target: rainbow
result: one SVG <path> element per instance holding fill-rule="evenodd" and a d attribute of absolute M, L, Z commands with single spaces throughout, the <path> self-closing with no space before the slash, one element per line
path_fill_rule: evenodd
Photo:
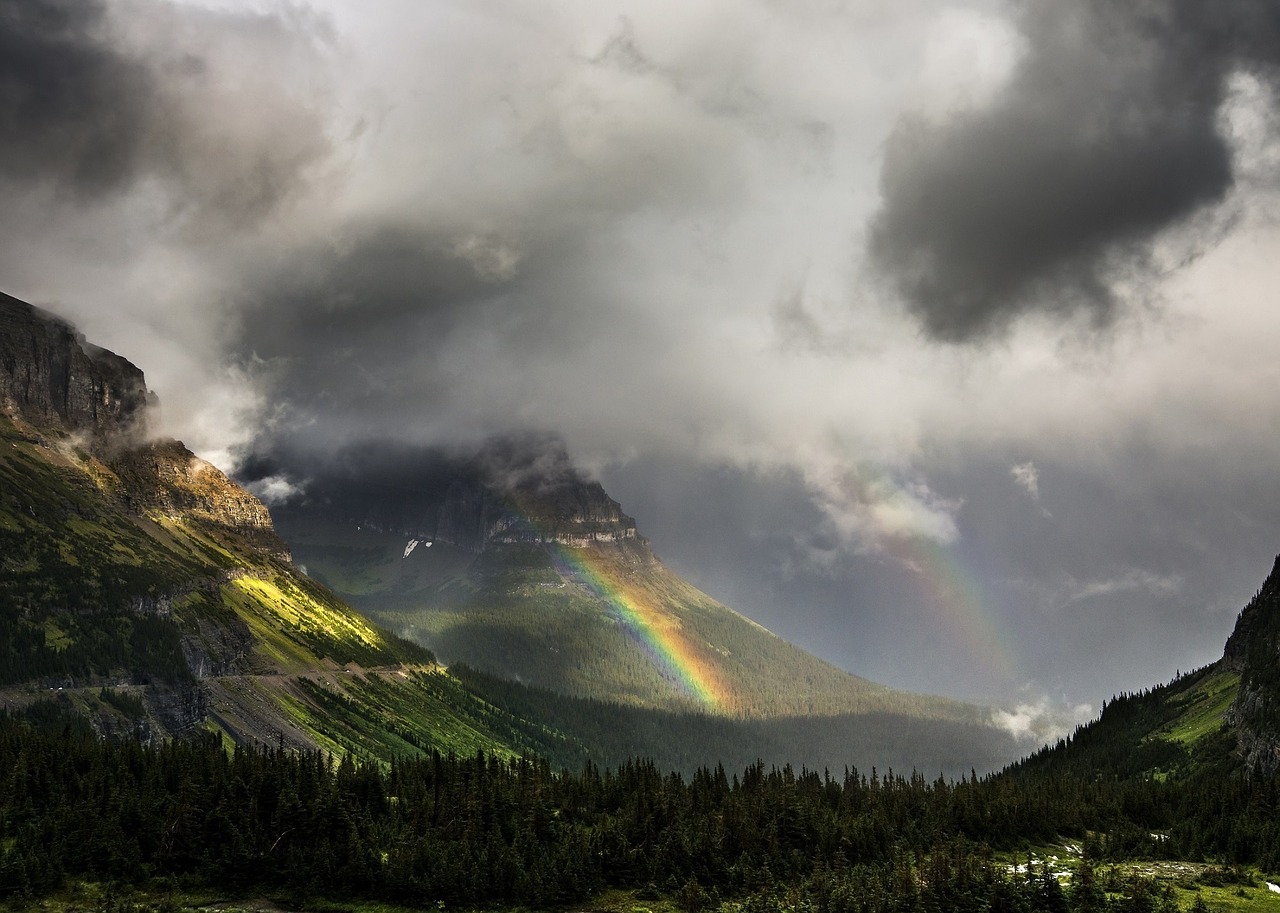
<path fill-rule="evenodd" d="M 733 691 L 722 681 L 721 674 L 706 648 L 687 637 L 679 620 L 663 604 L 662 600 L 638 582 L 629 581 L 618 564 L 593 548 L 578 548 L 557 543 L 547 536 L 542 539 L 560 576 L 578 582 L 606 605 L 642 647 L 663 678 L 676 684 L 690 699 L 714 712 L 730 712 Z M 919 603 L 934 614 L 937 624 L 965 648 L 970 657 L 1007 681 L 1020 681 L 1020 666 L 994 613 L 995 607 L 976 576 L 963 565 L 955 549 L 925 536 L 906 535 L 884 539 L 884 554 L 912 572 L 920 586 Z M 895 489 L 902 488 L 887 475 L 863 465 L 856 472 Z M 523 521 L 536 530 L 538 525 L 523 511 L 518 511 Z"/>
<path fill-rule="evenodd" d="M 723 709 L 729 694 L 715 666 L 685 634 L 678 620 L 640 586 L 628 583 L 619 573 L 615 564 L 590 548 L 578 548 L 547 542 L 556 569 L 563 576 L 581 584 L 607 605 L 640 644 L 664 678 L 674 682 L 691 699 L 713 711 Z"/>
<path fill-rule="evenodd" d="M 921 589 L 920 602 L 935 614 L 936 622 L 962 645 L 975 662 L 982 663 L 1008 681 L 1020 681 L 1019 663 L 1009 647 L 1009 637 L 1002 630 L 994 614 L 993 600 L 989 598 L 973 573 L 961 563 L 953 548 L 924 537 L 893 539 L 885 550 L 889 555 L 915 574 Z"/>

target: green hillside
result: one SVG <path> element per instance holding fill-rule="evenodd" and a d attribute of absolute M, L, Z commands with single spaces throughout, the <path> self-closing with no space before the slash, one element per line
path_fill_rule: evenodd
<path fill-rule="evenodd" d="M 846 672 L 785 641 L 704 594 L 656 561 L 615 545 L 576 547 L 547 543 L 492 543 L 477 554 L 441 541 L 406 552 L 405 536 L 278 511 L 277 525 L 300 564 L 358 608 L 404 636 L 428 646 L 445 662 L 460 662 L 491 674 L 573 696 L 649 708 L 703 712 L 739 718 L 758 718 L 888 712 L 913 717 L 979 722 L 989 715 L 980 708 L 945 699 L 897 691 Z M 678 642 L 694 672 L 683 678 L 652 640 Z M 698 675 L 712 694 L 704 699 L 686 680 Z"/>
<path fill-rule="evenodd" d="M 433 747 L 443 750 L 559 753 L 563 737 L 495 709 L 438 668 L 428 650 L 384 632 L 290 566 L 269 527 L 236 527 L 236 507 L 253 500 L 214 469 L 173 444 L 109 450 L 100 459 L 69 435 L 0 415 L 0 694 L 8 706 L 23 706 L 49 695 L 90 717 L 102 732 L 178 735 L 212 727 L 237 742 L 280 744 L 369 754 L 384 759 Z M 167 493 L 166 504 L 138 510 L 147 479 Z"/>
<path fill-rule="evenodd" d="M 1280 661 L 1280 557 L 1251 601 L 1242 609 L 1219 661 L 1166 684 L 1137 694 L 1124 694 L 1107 703 L 1099 719 L 1077 730 L 1073 737 L 1041 752 L 1016 769 L 1033 777 L 1044 774 L 1168 780 L 1214 778 L 1236 769 L 1260 776 L 1274 776 L 1280 769 Z"/>
<path fill-rule="evenodd" d="M 1015 773 L 1033 776 L 1107 777 L 1122 780 L 1185 778 L 1202 775 L 1206 770 L 1218 771 L 1240 766 L 1232 757 L 1237 737 L 1227 717 L 1240 685 L 1240 674 L 1221 660 L 1166 684 L 1140 693 L 1121 695 L 1106 703 L 1098 719 L 1078 728 L 1072 736 L 1042 750 L 1013 768 Z"/>
<path fill-rule="evenodd" d="M 356 477 L 331 488 L 313 482 L 315 496 L 273 510 L 277 528 L 289 542 L 297 563 L 379 624 L 432 650 L 474 689 L 516 716 L 540 720 L 568 735 L 597 763 L 616 764 L 638 755 L 687 772 L 708 764 L 746 765 L 757 759 L 839 769 L 849 764 L 959 773 L 999 769 L 1026 750 L 1007 733 L 992 726 L 990 709 L 932 696 L 897 691 L 846 672 L 783 640 L 698 590 L 654 558 L 645 541 L 622 532 L 615 539 L 575 539 L 573 506 L 555 513 L 535 500 L 544 492 L 469 490 L 464 501 L 487 505 L 464 523 L 449 520 L 449 498 L 419 494 L 406 479 L 395 485 L 384 472 L 364 503 L 355 503 L 363 481 Z M 405 506 L 421 496 L 420 514 L 441 516 L 440 528 L 464 527 L 473 538 L 467 547 L 420 532 Z M 559 505 L 589 500 L 574 480 L 552 499 Z M 474 529 L 486 523 L 495 531 L 481 547 Z M 401 531 L 394 531 L 381 515 L 394 510 Z M 582 524 L 603 525 L 596 506 Z"/>

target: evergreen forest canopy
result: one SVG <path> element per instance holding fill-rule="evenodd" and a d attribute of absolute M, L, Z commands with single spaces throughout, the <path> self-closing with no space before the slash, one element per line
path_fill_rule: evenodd
<path fill-rule="evenodd" d="M 999 775 L 930 781 L 917 772 L 817 772 L 753 765 L 738 773 L 702 768 L 688 779 L 639 760 L 611 769 L 554 770 L 545 759 L 429 754 L 385 764 L 313 752 L 226 747 L 218 735 L 148 746 L 132 741 L 111 744 L 49 702 L 0 716 L 0 895 L 19 904 L 82 879 L 125 885 L 201 886 L 240 893 L 268 892 L 293 902 L 376 899 L 420 907 L 436 903 L 550 905 L 582 902 L 611 887 L 671 898 L 684 910 L 953 911 L 1172 911 L 1178 908 L 1170 890 L 1143 879 L 1123 879 L 1105 863 L 1127 859 L 1191 859 L 1280 870 L 1280 776 L 1242 770 L 1231 758 L 1232 738 L 1224 728 L 1162 777 L 1134 776 L 1119 740 L 1131 732 L 1122 725 L 1153 711 L 1158 693 L 1114 700 L 1103 720 Z M 1013 872 L 998 854 L 1065 838 L 1077 841 L 1085 854 L 1065 888 L 1046 865 Z M 1075 770 L 1080 753 L 1116 762 Z M 1211 877 L 1240 879 L 1239 871 L 1217 868 Z"/>

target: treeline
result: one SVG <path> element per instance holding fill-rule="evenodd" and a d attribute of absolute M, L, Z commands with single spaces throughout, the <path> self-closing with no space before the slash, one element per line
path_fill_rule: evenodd
<path fill-rule="evenodd" d="M 48 626 L 33 624 L 23 618 L 0 614 L 0 686 L 23 682 L 38 682 L 50 686 L 129 674 L 140 683 L 154 677 L 173 682 L 187 682 L 193 678 L 183 658 L 180 630 L 168 619 L 130 613 L 102 611 L 94 614 L 75 615 L 68 612 L 57 619 L 64 643 L 50 644 Z"/>
<path fill-rule="evenodd" d="M 1150 913 L 1172 902 L 1147 885 L 1113 885 L 1110 901 L 1088 867 L 1065 894 L 1047 871 L 1014 876 L 993 861 L 992 852 L 1068 836 L 1088 840 L 1090 856 L 1208 858 L 1278 868 L 1277 780 L 1240 774 L 1198 783 L 995 776 L 950 782 L 885 772 L 824 774 L 754 764 L 738 774 L 704 768 L 687 779 L 640 760 L 609 770 L 556 771 L 544 760 L 432 754 L 383 766 L 323 755 L 268 749 L 226 751 L 216 736 L 152 747 L 100 741 L 87 727 L 39 707 L 26 717 L 0 716 L 0 895 L 42 894 L 73 877 L 136 885 L 160 877 L 240 891 L 286 891 L 295 901 L 317 896 L 383 899 L 407 904 L 515 902 L 537 906 L 581 901 L 609 886 L 675 897 L 689 912 L 728 901 L 751 913 L 761 904 L 861 913 L 1095 911 L 1111 907 Z"/>
<path fill-rule="evenodd" d="M 691 774 L 700 767 L 721 762 L 729 770 L 741 769 L 756 761 L 840 770 L 847 764 L 869 769 L 874 764 L 908 770 L 913 765 L 957 779 L 975 766 L 984 770 L 998 769 L 1020 754 L 1014 740 L 986 725 L 941 719 L 921 719 L 888 712 L 872 712 L 826 716 L 737 719 L 700 712 L 679 712 L 564 695 L 482 672 L 460 663 L 450 666 L 451 673 L 471 690 L 518 719 L 537 720 L 572 739 L 551 760 L 576 769 L 588 757 L 601 766 L 615 767 L 637 756 L 651 757 L 659 767 Z"/>

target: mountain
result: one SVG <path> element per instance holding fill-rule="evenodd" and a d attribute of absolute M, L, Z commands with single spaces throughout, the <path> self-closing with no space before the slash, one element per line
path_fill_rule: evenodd
<path fill-rule="evenodd" d="M 1151 778 L 1219 776 L 1228 771 L 1257 771 L 1269 776 L 1280 772 L 1280 561 L 1279 557 L 1255 597 L 1242 609 L 1220 659 L 1164 685 L 1135 694 L 1122 694 L 1105 704 L 1099 719 L 1077 729 L 1073 736 L 1036 754 L 1019 767 L 1034 773 L 1106 775 L 1122 778 Z"/>
<path fill-rule="evenodd" d="M 388 634 L 295 569 L 263 503 L 176 441 L 150 439 L 146 423 L 154 401 L 141 370 L 119 356 L 92 345 L 64 321 L 9 296 L 0 296 L 0 705 L 14 710 L 49 700 L 86 715 L 102 734 L 166 738 L 213 730 L 237 742 L 356 751 L 384 758 L 429 747 L 471 752 L 477 749 L 555 754 L 564 748 L 564 737 L 495 709 L 446 673 L 422 647 Z"/>
<path fill-rule="evenodd" d="M 843 671 L 784 640 L 696 589 L 664 565 L 618 503 L 577 469 L 558 440 L 538 435 L 500 438 L 469 452 L 366 442 L 307 468 L 301 493 L 272 506 L 273 518 L 301 566 L 371 618 L 428 648 L 492 701 L 517 714 L 548 720 L 592 748 L 594 758 L 616 761 L 641 753 L 684 769 L 719 760 L 749 763 L 758 758 L 822 767 L 893 765 L 957 773 L 1001 767 L 1019 755 L 1019 745 L 991 724 L 991 710 L 941 698 L 897 691 Z M 289 459 L 261 457 L 246 467 L 251 486 L 266 490 Z"/>
<path fill-rule="evenodd" d="M 1280 769 L 1280 556 L 1275 565 L 1256 595 L 1240 614 L 1236 626 L 1226 644 L 1222 664 L 1225 669 L 1240 676 L 1238 694 L 1224 716 L 1224 722 L 1234 730 L 1239 743 L 1238 752 L 1246 764 L 1273 773 Z"/>

